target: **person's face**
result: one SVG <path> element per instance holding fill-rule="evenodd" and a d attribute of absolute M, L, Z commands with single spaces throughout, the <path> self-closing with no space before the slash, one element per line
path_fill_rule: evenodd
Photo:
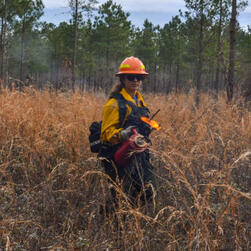
<path fill-rule="evenodd" d="M 139 88 L 141 84 L 143 79 L 144 79 L 144 76 L 143 75 L 131 74 L 127 74 L 129 75 L 125 75 L 123 80 L 125 88 L 129 94 L 134 94 Z"/>

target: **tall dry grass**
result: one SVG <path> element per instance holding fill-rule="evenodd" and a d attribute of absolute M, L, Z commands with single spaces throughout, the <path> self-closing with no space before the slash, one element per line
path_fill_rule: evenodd
<path fill-rule="evenodd" d="M 250 250 L 250 227 L 251 197 L 250 193 L 251 143 L 251 115 L 240 102 L 229 105 L 223 96 L 216 101 L 207 95 L 202 95 L 200 108 L 195 107 L 193 93 L 166 96 L 156 95 L 147 95 L 146 100 L 152 112 L 162 109 L 155 119 L 161 123 L 162 130 L 152 133 L 151 156 L 158 184 L 154 203 L 143 208 L 131 208 L 119 186 L 108 183 L 101 167 L 94 154 L 90 153 L 88 142 L 88 128 L 91 122 L 101 118 L 102 108 L 106 100 L 105 96 L 91 93 L 69 93 L 41 92 L 28 88 L 23 92 L 1 90 L 0 99 L 0 250 L 157 250 Z M 109 198 L 108 187 L 112 185 L 121 192 L 121 200 L 115 215 L 103 218 L 99 213 L 99 206 Z"/>

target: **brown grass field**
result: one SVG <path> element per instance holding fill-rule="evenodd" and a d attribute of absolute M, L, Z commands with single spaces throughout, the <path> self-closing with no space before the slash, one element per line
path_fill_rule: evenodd
<path fill-rule="evenodd" d="M 228 105 L 223 94 L 216 101 L 207 94 L 202 94 L 200 108 L 195 107 L 193 94 L 145 95 L 146 102 L 153 114 L 160 107 L 160 111 L 154 119 L 161 124 L 162 130 L 152 132 L 151 158 L 156 171 L 157 189 L 153 204 L 140 208 L 131 208 L 122 192 L 119 208 L 114 217 L 103 217 L 99 215 L 99 207 L 109 196 L 107 178 L 104 174 L 96 155 L 90 152 L 88 139 L 90 122 L 100 119 L 106 98 L 104 94 L 82 93 L 60 93 L 27 89 L 23 92 L 2 90 L 0 94 L 0 250 L 15 251 L 52 250 L 56 251 L 105 250 L 134 250 L 138 251 L 153 250 L 161 251 L 166 250 L 251 250 L 251 228 L 251 114 L 239 99 Z"/>

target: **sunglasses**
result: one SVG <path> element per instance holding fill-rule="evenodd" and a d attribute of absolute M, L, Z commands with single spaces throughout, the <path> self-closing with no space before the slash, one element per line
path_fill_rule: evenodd
<path fill-rule="evenodd" d="M 126 75 L 126 79 L 129 81 L 134 81 L 136 78 L 137 81 L 141 81 L 144 80 L 145 77 L 142 75 Z"/>

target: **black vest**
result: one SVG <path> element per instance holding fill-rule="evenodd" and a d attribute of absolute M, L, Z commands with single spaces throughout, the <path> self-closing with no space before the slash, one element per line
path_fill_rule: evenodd
<path fill-rule="evenodd" d="M 151 127 L 147 124 L 141 120 L 141 117 L 145 117 L 149 118 L 150 113 L 148 108 L 144 106 L 143 105 L 142 101 L 140 101 L 141 103 L 141 107 L 139 107 L 132 102 L 127 100 L 120 94 L 114 94 L 112 97 L 116 99 L 118 102 L 120 112 L 120 123 L 121 127 L 126 128 L 130 126 L 134 126 L 138 132 L 139 133 L 144 136 L 148 138 L 151 131 Z M 124 120 L 127 109 L 127 105 L 128 105 L 132 108 L 131 112 L 125 120 L 126 121 L 122 121 Z"/>

